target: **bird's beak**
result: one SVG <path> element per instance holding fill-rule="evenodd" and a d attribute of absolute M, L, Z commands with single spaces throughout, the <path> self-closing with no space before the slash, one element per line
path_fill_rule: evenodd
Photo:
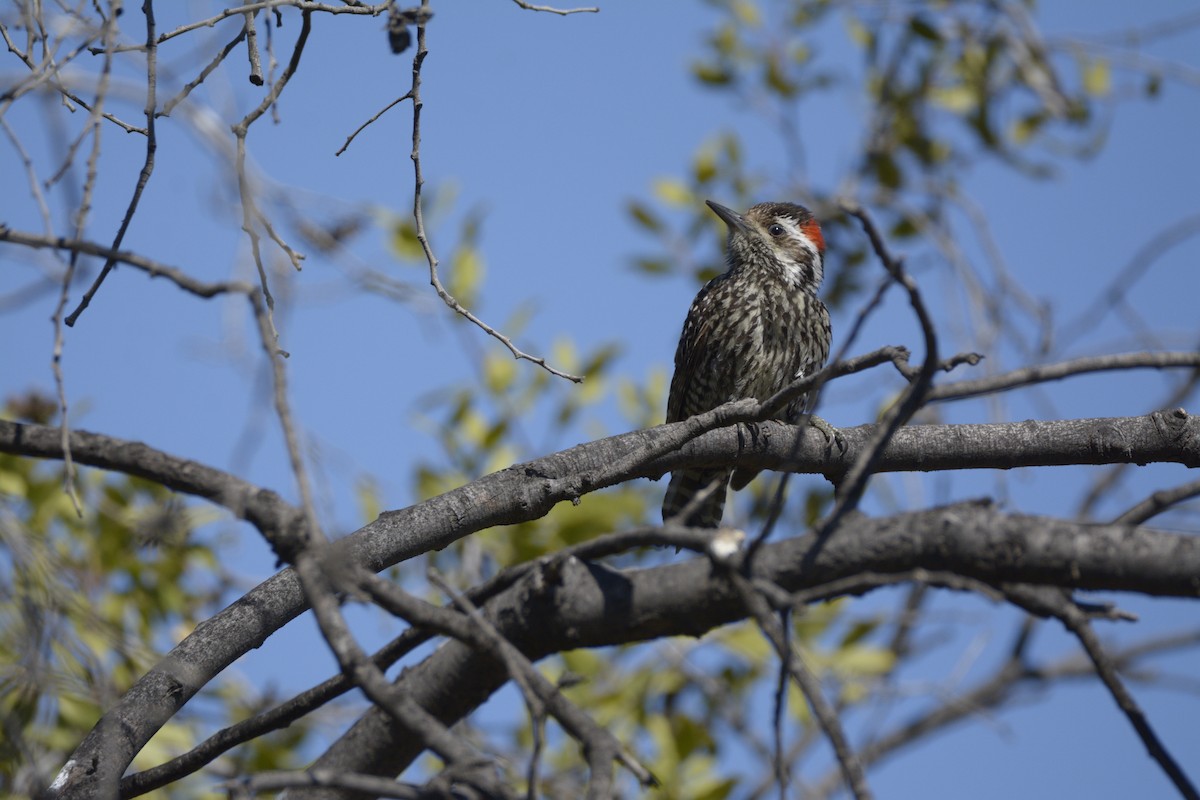
<path fill-rule="evenodd" d="M 713 201 L 707 199 L 706 203 L 719 218 L 729 226 L 731 232 L 743 232 L 747 230 L 747 226 L 744 217 L 727 207 Z"/>

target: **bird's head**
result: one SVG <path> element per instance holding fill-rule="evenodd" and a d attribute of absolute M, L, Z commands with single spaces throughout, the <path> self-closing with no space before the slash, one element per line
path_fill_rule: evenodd
<path fill-rule="evenodd" d="M 706 203 L 729 227 L 727 260 L 730 268 L 746 267 L 779 270 L 783 279 L 797 288 L 816 293 L 823 277 L 824 240 L 818 223 L 809 210 L 797 204 L 773 202 L 757 204 L 742 215 L 711 200 Z"/>

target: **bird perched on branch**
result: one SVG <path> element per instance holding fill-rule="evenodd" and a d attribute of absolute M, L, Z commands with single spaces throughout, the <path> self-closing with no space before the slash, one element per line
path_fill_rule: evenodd
<path fill-rule="evenodd" d="M 728 226 L 727 271 L 708 282 L 696 296 L 687 315 L 675 355 L 675 370 L 669 394 L 666 422 L 680 421 L 740 398 L 764 400 L 796 380 L 820 370 L 828 357 L 831 339 L 830 315 L 817 294 L 823 277 L 824 240 L 818 222 L 804 206 L 788 203 L 761 203 L 741 214 L 709 200 L 707 204 Z M 664 522 L 678 516 L 699 493 L 709 488 L 711 492 L 678 522 L 695 527 L 718 528 L 723 515 L 727 484 L 739 491 L 755 477 L 757 470 L 690 469 L 673 472 L 662 508 Z M 794 423 L 804 411 L 806 398 L 800 397 L 780 413 L 779 418 Z M 813 417 L 813 424 L 832 440 L 836 434 L 828 424 Z"/>

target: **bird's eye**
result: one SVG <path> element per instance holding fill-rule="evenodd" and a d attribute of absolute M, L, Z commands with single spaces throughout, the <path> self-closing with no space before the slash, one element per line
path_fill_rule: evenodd
<path fill-rule="evenodd" d="M 774 237 L 782 236 L 785 232 L 784 226 L 777 223 L 775 223 L 768 228 L 768 232 Z"/>

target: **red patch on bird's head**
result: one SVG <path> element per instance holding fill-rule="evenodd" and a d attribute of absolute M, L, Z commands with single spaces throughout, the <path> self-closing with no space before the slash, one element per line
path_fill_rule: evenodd
<path fill-rule="evenodd" d="M 826 248 L 824 239 L 819 225 L 815 219 L 811 219 L 800 226 L 803 233 L 811 239 L 817 247 L 819 251 L 823 254 Z"/>

